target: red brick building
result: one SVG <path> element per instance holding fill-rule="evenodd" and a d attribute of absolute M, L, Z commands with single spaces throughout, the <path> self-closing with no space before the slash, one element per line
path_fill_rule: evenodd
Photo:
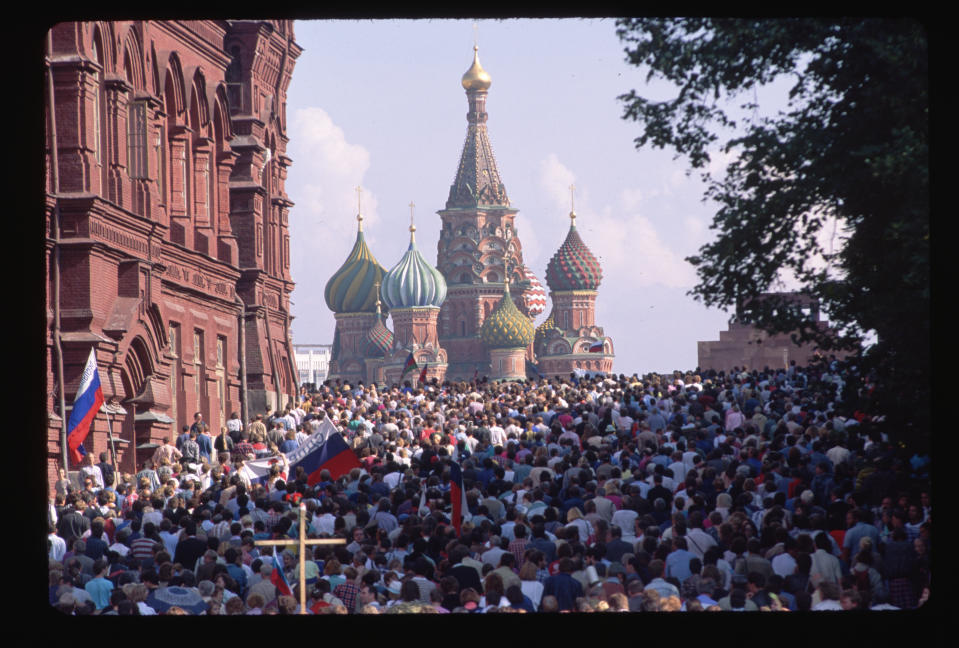
<path fill-rule="evenodd" d="M 728 330 L 719 332 L 719 340 L 697 342 L 698 352 L 698 367 L 702 370 L 728 371 L 736 367 L 750 370 L 787 367 L 791 361 L 803 367 L 816 359 L 817 347 L 814 343 L 794 344 L 789 333 L 771 334 L 747 323 L 744 312 L 738 311 L 735 318 L 730 321 Z M 812 322 L 821 330 L 828 330 L 828 323 L 821 320 L 819 302 L 814 298 L 798 293 L 766 293 L 766 295 L 787 299 L 799 303 Z M 843 358 L 847 353 L 829 352 Z"/>
<path fill-rule="evenodd" d="M 172 436 L 200 410 L 215 433 L 233 411 L 255 413 L 288 401 L 297 389 L 290 334 L 290 264 L 288 218 L 292 205 L 283 188 L 290 160 L 286 155 L 286 93 L 300 48 L 295 42 L 292 21 L 197 21 L 61 22 L 50 31 L 47 42 L 46 254 L 47 264 L 47 354 L 48 469 L 52 480 L 61 461 L 61 435 L 90 347 L 95 349 L 105 400 L 114 404 L 113 428 L 119 469 L 130 472 L 152 454 L 152 446 Z M 85 444 L 88 452 L 99 453 L 109 448 L 107 414 L 100 413 Z M 62 359 L 66 417 L 61 413 L 58 368 Z"/>

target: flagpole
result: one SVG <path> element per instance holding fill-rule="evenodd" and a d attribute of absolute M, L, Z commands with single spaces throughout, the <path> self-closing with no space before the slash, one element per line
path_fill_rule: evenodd
<path fill-rule="evenodd" d="M 113 419 L 110 412 L 109 407 L 107 410 L 107 416 L 109 432 L 109 437 L 112 459 L 112 463 L 114 468 L 115 478 L 118 472 L 117 463 L 117 458 L 114 439 Z"/>
<path fill-rule="evenodd" d="M 306 615 L 306 589 L 305 566 L 304 562 L 306 558 L 305 553 L 306 549 L 305 520 L 306 507 L 305 503 L 299 503 L 299 545 L 301 553 L 299 563 L 299 578 L 300 600 L 300 615 Z"/>

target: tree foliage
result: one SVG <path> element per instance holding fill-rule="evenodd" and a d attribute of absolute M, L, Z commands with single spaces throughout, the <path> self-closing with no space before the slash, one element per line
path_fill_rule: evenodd
<path fill-rule="evenodd" d="M 711 228 L 717 236 L 687 260 L 696 268 L 699 282 L 690 293 L 709 307 L 746 307 L 752 322 L 770 332 L 797 331 L 796 341 L 814 340 L 822 349 L 859 349 L 870 331 L 879 341 L 859 358 L 878 382 L 876 394 L 886 402 L 891 423 L 925 425 L 928 409 L 930 284 L 929 280 L 928 43 L 924 27 L 915 21 L 886 19 L 779 19 L 641 18 L 619 20 L 616 28 L 630 62 L 649 72 L 646 78 L 670 81 L 679 91 L 669 100 L 651 100 L 633 90 L 623 95 L 625 118 L 639 123 L 636 147 L 670 148 L 705 176 L 708 199 L 717 206 Z M 789 302 L 754 298 L 776 289 L 784 270 L 792 274 L 806 293 L 820 300 L 821 308 L 838 332 L 825 332 Z M 789 82 L 788 106 L 774 115 L 762 115 L 755 103 L 756 90 L 777 80 Z M 708 174 L 710 160 L 719 154 L 732 157 L 721 178 Z M 894 412 L 893 401 L 909 406 Z"/>

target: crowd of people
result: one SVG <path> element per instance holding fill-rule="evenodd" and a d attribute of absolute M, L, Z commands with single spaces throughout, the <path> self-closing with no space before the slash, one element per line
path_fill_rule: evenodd
<path fill-rule="evenodd" d="M 307 614 L 893 610 L 921 608 L 930 596 L 931 516 L 930 457 L 886 436 L 880 412 L 869 410 L 870 380 L 851 363 L 832 359 L 806 367 L 638 376 L 598 376 L 516 382 L 469 381 L 391 387 L 333 382 L 304 389 L 288 409 L 258 414 L 246 423 L 235 414 L 212 436 L 199 412 L 177 437 L 158 448 L 137 474 L 116 473 L 106 452 L 80 468 L 81 486 L 62 473 L 49 502 L 49 603 L 64 614 L 141 615 L 168 614 L 244 615 L 300 613 L 300 569 L 305 577 Z M 358 466 L 341 476 L 323 472 L 317 483 L 285 458 L 320 429 L 327 417 L 355 453 Z M 341 543 L 310 546 L 302 556 L 290 547 L 273 549 L 256 541 L 299 537 L 299 505 L 306 504 L 306 537 L 342 539 Z M 454 520 L 450 468 L 459 465 L 466 502 L 461 519 Z M 275 457 L 269 476 L 251 480 L 246 461 Z"/>

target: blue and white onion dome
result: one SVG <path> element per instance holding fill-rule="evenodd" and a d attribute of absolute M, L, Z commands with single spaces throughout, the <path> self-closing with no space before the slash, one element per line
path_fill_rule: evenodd
<path fill-rule="evenodd" d="M 439 308 L 445 300 L 447 293 L 447 284 L 442 274 L 425 260 L 416 247 L 414 233 L 416 228 L 411 224 L 410 229 L 411 234 L 409 247 L 401 259 L 383 278 L 381 289 L 382 299 L 390 310 L 396 309 L 430 307 Z"/>

